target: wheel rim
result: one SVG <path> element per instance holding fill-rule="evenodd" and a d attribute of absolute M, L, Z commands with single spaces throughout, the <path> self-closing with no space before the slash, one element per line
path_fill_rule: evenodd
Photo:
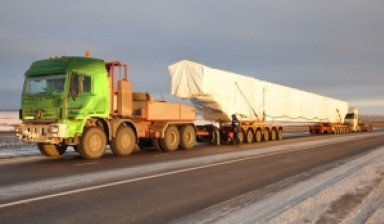
<path fill-rule="evenodd" d="M 175 132 L 172 132 L 170 133 L 169 142 L 170 145 L 175 145 L 177 141 L 176 133 Z"/>
<path fill-rule="evenodd" d="M 248 131 L 247 134 L 247 142 L 250 143 L 253 141 L 253 133 L 250 131 Z"/>
<path fill-rule="evenodd" d="M 257 142 L 260 142 L 262 138 L 262 136 L 261 131 L 258 130 L 256 134 L 256 138 Z"/>
<path fill-rule="evenodd" d="M 278 139 L 281 140 L 282 140 L 283 136 L 281 128 L 278 133 Z"/>
<path fill-rule="evenodd" d="M 242 132 L 240 132 L 239 131 L 238 136 L 240 142 L 241 144 L 244 140 L 244 133 Z"/>
<path fill-rule="evenodd" d="M 269 139 L 269 133 L 267 129 L 264 133 L 264 141 L 268 141 Z"/>
<path fill-rule="evenodd" d="M 187 133 L 186 131 L 186 134 L 185 139 L 187 143 L 191 143 L 194 139 L 193 138 L 193 134 L 192 133 L 188 131 Z"/>
<path fill-rule="evenodd" d="M 273 128 L 271 135 L 271 140 L 275 140 L 277 135 L 276 132 L 275 128 L 274 130 Z"/>
<path fill-rule="evenodd" d="M 98 135 L 93 135 L 92 137 L 91 135 L 90 142 L 90 150 L 94 152 L 96 152 L 100 150 L 102 143 L 101 137 Z"/>
<path fill-rule="evenodd" d="M 126 147 L 124 148 L 128 148 L 130 145 L 132 141 L 129 134 L 126 133 L 122 136 L 121 141 L 122 145 Z"/>

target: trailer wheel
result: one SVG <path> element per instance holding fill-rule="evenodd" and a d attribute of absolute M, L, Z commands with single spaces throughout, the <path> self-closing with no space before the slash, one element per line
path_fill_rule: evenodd
<path fill-rule="evenodd" d="M 239 144 L 240 144 L 244 143 L 245 139 L 245 134 L 243 130 L 239 132 L 238 131 L 238 136 Z"/>
<path fill-rule="evenodd" d="M 83 135 L 80 140 L 80 142 L 78 145 L 78 151 L 81 156 L 86 159 L 96 159 L 101 158 L 104 154 L 106 146 L 106 136 L 102 129 L 101 129 L 97 127 L 91 127 L 86 129 Z"/>
<path fill-rule="evenodd" d="M 46 156 L 58 156 L 62 155 L 66 151 L 67 147 L 66 145 L 58 145 L 43 143 L 38 143 L 37 145 L 41 153 Z"/>
<path fill-rule="evenodd" d="M 166 151 L 172 151 L 177 150 L 178 147 L 180 142 L 180 134 L 178 130 L 175 126 L 169 126 L 165 132 L 165 134 L 164 138 L 160 139 L 159 142 L 162 149 Z"/>
<path fill-rule="evenodd" d="M 263 137 L 262 133 L 260 129 L 257 129 L 256 133 L 255 134 L 255 141 L 257 142 L 261 142 Z"/>
<path fill-rule="evenodd" d="M 269 141 L 269 131 L 270 130 L 266 129 L 265 130 L 263 133 L 263 139 L 265 142 Z"/>
<path fill-rule="evenodd" d="M 277 140 L 279 140 L 279 141 L 283 139 L 283 132 L 281 128 L 280 128 L 277 133 Z"/>
<path fill-rule="evenodd" d="M 126 126 L 120 126 L 117 130 L 116 136 L 112 139 L 111 144 L 111 149 L 114 154 L 118 156 L 123 156 L 128 155 L 132 153 L 136 143 L 136 139 L 135 135 L 133 131 L 130 127 Z"/>
<path fill-rule="evenodd" d="M 180 148 L 183 149 L 188 150 L 186 149 L 191 149 L 194 147 L 195 143 L 196 136 L 195 129 L 190 125 L 185 125 L 181 127 L 180 132 Z"/>
<path fill-rule="evenodd" d="M 247 143 L 252 143 L 254 140 L 254 134 L 252 130 L 250 129 L 248 129 L 246 133 L 245 139 Z"/>
<path fill-rule="evenodd" d="M 277 133 L 275 128 L 274 127 L 271 131 L 270 141 L 271 139 L 271 141 L 275 141 L 277 137 Z"/>

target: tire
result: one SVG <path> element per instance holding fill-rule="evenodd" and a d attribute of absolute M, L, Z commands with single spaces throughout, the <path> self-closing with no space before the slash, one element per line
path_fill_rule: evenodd
<path fill-rule="evenodd" d="M 265 142 L 269 141 L 269 131 L 270 130 L 266 129 L 265 130 L 263 133 L 263 139 Z"/>
<path fill-rule="evenodd" d="M 124 156 L 129 155 L 133 152 L 136 142 L 136 138 L 134 132 L 131 127 L 125 126 L 121 126 L 117 129 L 116 136 L 112 139 L 111 144 L 111 149 L 114 154 L 118 156 Z"/>
<path fill-rule="evenodd" d="M 240 144 L 244 143 L 245 139 L 245 135 L 244 131 L 240 131 L 238 134 L 239 144 Z"/>
<path fill-rule="evenodd" d="M 263 137 L 262 133 L 260 129 L 257 129 L 256 133 L 255 134 L 255 141 L 257 142 L 261 142 Z"/>
<path fill-rule="evenodd" d="M 275 141 L 277 137 L 277 133 L 275 128 L 274 127 L 271 131 L 270 135 L 270 139 L 271 141 Z"/>
<path fill-rule="evenodd" d="M 175 126 L 169 126 L 165 132 L 165 137 L 159 140 L 160 146 L 163 150 L 168 151 L 175 151 L 179 147 L 180 139 L 180 134 L 178 130 Z"/>
<path fill-rule="evenodd" d="M 160 145 L 159 138 L 153 138 L 151 139 L 152 143 L 152 144 L 155 149 L 155 150 L 159 151 L 163 151 L 163 150 Z"/>
<path fill-rule="evenodd" d="M 280 128 L 277 133 L 277 140 L 279 140 L 279 141 L 283 139 L 283 132 L 281 128 Z"/>
<path fill-rule="evenodd" d="M 84 133 L 80 139 L 80 143 L 78 145 L 78 151 L 81 156 L 85 159 L 96 159 L 101 158 L 104 154 L 106 147 L 106 136 L 102 129 L 97 127 L 91 127 L 86 129 Z"/>
<path fill-rule="evenodd" d="M 191 149 L 194 147 L 196 139 L 196 133 L 194 128 L 190 125 L 185 125 L 181 127 L 180 132 L 180 148 L 186 150 Z"/>
<path fill-rule="evenodd" d="M 246 143 L 252 143 L 254 140 L 254 134 L 252 130 L 250 129 L 248 129 L 246 133 L 245 138 Z"/>
<path fill-rule="evenodd" d="M 56 156 L 58 156 L 63 155 L 67 148 L 67 146 L 63 145 L 58 145 L 42 143 L 38 143 L 37 145 L 40 151 L 43 155 L 51 157 Z"/>

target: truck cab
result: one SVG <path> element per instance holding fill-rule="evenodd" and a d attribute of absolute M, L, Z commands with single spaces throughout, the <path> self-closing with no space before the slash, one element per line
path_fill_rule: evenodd
<path fill-rule="evenodd" d="M 358 109 L 354 107 L 350 107 L 352 108 L 349 108 L 348 113 L 346 114 L 344 122 L 349 126 L 349 130 L 352 132 L 360 132 L 359 119 Z"/>
<path fill-rule="evenodd" d="M 19 139 L 31 142 L 46 142 L 54 144 L 60 144 L 63 138 L 68 140 L 75 138 L 77 134 L 81 132 L 83 127 L 83 121 L 92 116 L 107 118 L 109 114 L 110 99 L 107 85 L 102 85 L 102 83 L 108 83 L 107 71 L 104 61 L 97 59 L 81 57 L 56 57 L 34 62 L 27 71 L 26 70 L 19 115 L 22 124 L 16 128 L 16 132 Z"/>
<path fill-rule="evenodd" d="M 367 123 L 362 123 L 361 119 L 359 117 L 358 109 L 354 107 L 350 108 L 345 118 L 345 124 L 349 125 L 349 127 L 350 131 L 355 132 L 371 132 L 373 129 L 372 125 Z"/>

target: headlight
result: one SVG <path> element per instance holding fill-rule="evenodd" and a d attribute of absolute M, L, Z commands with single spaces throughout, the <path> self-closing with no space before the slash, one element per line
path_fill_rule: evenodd
<path fill-rule="evenodd" d="M 14 130 L 16 133 L 21 133 L 22 132 L 22 128 L 20 126 L 16 126 L 15 125 Z"/>
<path fill-rule="evenodd" d="M 49 132 L 52 133 L 58 133 L 59 131 L 59 126 L 55 125 L 53 125 L 49 127 Z"/>

